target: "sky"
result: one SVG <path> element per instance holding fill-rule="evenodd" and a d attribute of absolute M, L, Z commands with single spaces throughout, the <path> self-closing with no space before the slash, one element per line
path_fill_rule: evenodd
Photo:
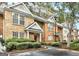
<path fill-rule="evenodd" d="M 77 25 L 77 29 L 79 29 L 79 23 L 75 24 Z"/>

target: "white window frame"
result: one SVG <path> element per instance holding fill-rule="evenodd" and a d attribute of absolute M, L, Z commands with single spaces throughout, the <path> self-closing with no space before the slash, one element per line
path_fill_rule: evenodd
<path fill-rule="evenodd" d="M 53 35 L 48 35 L 48 40 L 53 40 Z"/>
<path fill-rule="evenodd" d="M 53 24 L 52 23 L 48 23 L 48 31 L 53 31 Z"/>
<path fill-rule="evenodd" d="M 13 34 L 13 38 L 20 38 L 24 38 L 24 32 L 17 32 L 13 31 L 12 36 Z M 17 37 L 16 36 L 14 37 L 13 33 L 18 33 Z M 23 37 L 21 37 L 21 33 L 23 33 Z"/>
<path fill-rule="evenodd" d="M 19 37 L 18 32 L 14 32 L 14 30 L 12 34 L 13 38 L 18 38 Z M 17 37 L 13 34 L 16 33 L 17 33 Z"/>
<path fill-rule="evenodd" d="M 18 23 L 14 23 L 13 21 L 13 24 L 20 25 L 25 25 L 20 23 L 21 18 L 20 20 L 21 15 L 17 13 L 12 13 L 12 18 L 13 16 L 13 15 L 18 14 L 18 19 L 17 17 Z M 13 17 L 12 19 L 14 20 Z M 22 17 L 23 17 L 23 16 L 22 15 Z M 24 22 L 24 19 L 23 20 Z"/>

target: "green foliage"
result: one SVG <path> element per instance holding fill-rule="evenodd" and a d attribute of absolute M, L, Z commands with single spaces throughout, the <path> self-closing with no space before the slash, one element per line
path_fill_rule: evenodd
<path fill-rule="evenodd" d="M 71 49 L 75 50 L 79 50 L 79 43 L 71 43 L 70 46 Z"/>
<path fill-rule="evenodd" d="M 10 50 L 16 49 L 16 47 L 18 43 L 16 42 L 10 42 L 6 44 L 7 51 L 12 51 Z"/>
<path fill-rule="evenodd" d="M 34 47 L 32 46 L 32 42 L 21 42 L 23 43 L 18 43 L 16 47 L 17 50 L 25 49 Z"/>
<path fill-rule="evenodd" d="M 19 42 L 21 43 L 15 42 L 8 42 L 6 45 L 7 51 L 10 51 L 15 49 L 19 50 L 31 48 L 40 48 L 41 47 L 41 43 L 37 42 Z"/>
<path fill-rule="evenodd" d="M 70 48 L 74 50 L 79 50 L 79 40 L 73 40 L 70 45 Z"/>
<path fill-rule="evenodd" d="M 61 45 L 60 44 L 59 42 L 54 42 L 50 45 L 53 46 L 57 47 Z"/>
<path fill-rule="evenodd" d="M 5 41 L 6 43 L 11 42 L 19 42 L 17 43 L 24 42 L 35 42 L 35 41 L 31 39 L 19 38 L 10 38 L 12 39 L 8 39 Z"/>
<path fill-rule="evenodd" d="M 40 48 L 41 47 L 41 43 L 37 42 L 34 42 L 33 44 L 33 48 Z"/>
<path fill-rule="evenodd" d="M 51 43 L 49 42 L 41 42 L 42 45 L 51 45 Z"/>
<path fill-rule="evenodd" d="M 73 43 L 79 43 L 79 40 L 73 40 Z"/>

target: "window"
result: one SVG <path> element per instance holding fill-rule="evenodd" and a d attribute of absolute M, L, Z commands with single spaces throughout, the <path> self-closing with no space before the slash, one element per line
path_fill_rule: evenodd
<path fill-rule="evenodd" d="M 18 38 L 18 32 L 13 32 L 13 36 L 14 38 Z"/>
<path fill-rule="evenodd" d="M 17 14 L 18 13 L 13 13 L 13 24 L 24 25 L 24 16 Z"/>
<path fill-rule="evenodd" d="M 23 38 L 24 37 L 24 33 L 22 32 L 20 32 L 20 38 Z"/>
<path fill-rule="evenodd" d="M 24 33 L 22 32 L 13 32 L 13 37 L 16 38 L 23 38 L 24 37 Z"/>
<path fill-rule="evenodd" d="M 52 34 L 51 36 L 50 34 L 48 37 L 48 40 L 52 40 L 53 38 Z"/>
<path fill-rule="evenodd" d="M 21 16 L 20 14 L 20 25 L 24 25 L 24 16 Z"/>
<path fill-rule="evenodd" d="M 13 24 L 18 24 L 18 14 L 14 13 L 13 16 Z"/>
<path fill-rule="evenodd" d="M 48 31 L 52 31 L 53 29 L 53 24 L 49 23 L 48 24 Z"/>

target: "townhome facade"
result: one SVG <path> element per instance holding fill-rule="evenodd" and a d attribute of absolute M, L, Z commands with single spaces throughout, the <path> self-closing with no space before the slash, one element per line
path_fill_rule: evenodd
<path fill-rule="evenodd" d="M 48 40 L 48 36 L 45 34 L 49 34 L 47 33 L 48 29 L 48 25 L 47 21 L 44 21 L 46 20 L 39 18 L 41 17 L 36 16 L 32 16 L 29 12 L 28 14 L 29 11 L 27 9 L 22 10 L 24 9 L 20 10 L 20 8 L 26 8 L 24 4 L 23 6 L 23 3 L 19 3 L 21 4 L 16 4 L 8 8 L 5 7 L 4 10 L 0 15 L 0 32 L 3 37 L 3 39 L 7 39 L 15 37 L 21 38 L 25 38 L 30 39 L 28 38 L 38 41 L 42 42 L 40 41 L 47 41 Z M 27 10 L 25 11 L 27 11 L 27 13 L 23 11 Z"/>
<path fill-rule="evenodd" d="M 6 7 L 3 8 L 3 11 L 0 11 L 0 35 L 2 35 L 3 39 L 7 40 L 7 39 L 15 37 L 19 38 L 23 38 L 32 39 L 36 41 L 43 42 L 47 42 L 62 41 L 64 39 L 63 36 L 63 26 L 60 25 L 56 23 L 55 25 L 54 20 L 55 22 L 54 17 L 51 19 L 48 18 L 48 19 L 42 17 L 32 13 L 33 11 L 28 8 L 28 4 L 22 3 L 19 3 Z M 51 17 L 51 14 L 52 13 L 48 12 L 50 15 Z"/>

